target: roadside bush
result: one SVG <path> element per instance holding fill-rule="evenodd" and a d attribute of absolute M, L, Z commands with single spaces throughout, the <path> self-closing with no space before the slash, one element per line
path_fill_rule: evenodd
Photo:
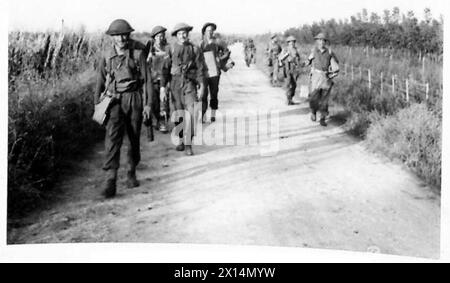
<path fill-rule="evenodd" d="M 391 158 L 399 159 L 426 181 L 428 183 L 439 188 L 441 184 L 441 155 L 442 141 L 441 137 L 442 129 L 442 123 L 440 118 L 428 109 L 427 105 L 423 104 L 414 104 L 409 107 L 401 110 L 394 115 L 386 117 L 382 119 L 373 119 L 367 133 L 367 143 L 370 149 L 382 153 Z"/>
<path fill-rule="evenodd" d="M 61 167 L 65 160 L 75 156 L 90 145 L 100 135 L 101 129 L 90 119 L 93 112 L 93 98 L 92 94 L 95 78 L 91 69 L 80 75 L 56 81 L 40 81 L 30 82 L 25 85 L 18 85 L 15 91 L 9 93 L 8 152 L 8 213 L 26 212 L 34 208 L 50 189 L 55 181 Z"/>

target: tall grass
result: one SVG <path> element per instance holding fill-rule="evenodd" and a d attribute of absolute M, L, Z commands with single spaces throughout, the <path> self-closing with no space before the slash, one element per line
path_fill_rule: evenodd
<path fill-rule="evenodd" d="M 93 111 L 93 92 L 95 80 L 94 65 L 104 42 L 101 36 L 72 33 L 17 33 L 9 33 L 9 57 L 8 76 L 9 82 L 8 107 L 8 212 L 12 215 L 28 212 L 39 204 L 39 200 L 44 198 L 56 180 L 61 166 L 66 160 L 75 156 L 81 152 L 100 136 L 102 130 L 91 119 Z"/>

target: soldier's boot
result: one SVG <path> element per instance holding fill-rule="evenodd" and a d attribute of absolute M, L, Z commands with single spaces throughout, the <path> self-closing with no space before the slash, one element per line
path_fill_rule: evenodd
<path fill-rule="evenodd" d="M 320 125 L 324 127 L 328 127 L 326 126 L 328 125 L 326 121 L 326 117 L 324 116 L 322 116 L 320 120 Z"/>
<path fill-rule="evenodd" d="M 184 151 L 185 151 L 185 146 L 183 142 L 181 141 L 179 145 L 176 146 L 176 151 L 181 151 L 179 152 Z"/>
<path fill-rule="evenodd" d="M 216 110 L 211 110 L 211 123 L 214 123 L 216 120 L 216 116 L 215 118 L 216 114 Z"/>
<path fill-rule="evenodd" d="M 318 121 L 317 120 L 317 114 L 314 112 L 312 112 L 311 115 L 311 120 L 314 122 Z"/>
<path fill-rule="evenodd" d="M 162 119 L 159 124 L 159 131 L 162 133 L 168 133 L 167 120 L 167 115 L 165 111 L 164 110 L 161 114 L 161 117 Z"/>
<path fill-rule="evenodd" d="M 185 154 L 188 156 L 192 156 L 194 155 L 192 147 L 192 145 L 186 145 L 185 148 Z"/>
<path fill-rule="evenodd" d="M 106 172 L 106 179 L 105 181 L 103 193 L 102 193 L 105 198 L 111 198 L 115 196 L 117 191 L 116 185 L 117 179 L 117 170 L 115 169 L 111 169 Z"/>
<path fill-rule="evenodd" d="M 127 179 L 126 184 L 128 189 L 139 187 L 140 184 L 139 183 L 136 177 L 136 169 L 134 166 L 130 166 L 130 168 L 127 172 Z"/>

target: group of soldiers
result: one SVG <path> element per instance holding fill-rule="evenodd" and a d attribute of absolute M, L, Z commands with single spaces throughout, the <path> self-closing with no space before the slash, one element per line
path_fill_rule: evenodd
<path fill-rule="evenodd" d="M 184 23 L 177 24 L 170 33 L 176 42 L 171 45 L 166 40 L 166 28 L 161 26 L 154 27 L 151 33 L 151 39 L 145 44 L 129 37 L 134 30 L 127 21 L 120 19 L 112 22 L 106 33 L 112 38 L 112 44 L 103 51 L 97 67 L 98 75 L 94 99 L 96 106 L 107 97 L 109 102 L 106 121 L 105 152 L 106 156 L 103 168 L 106 173 L 103 195 L 108 198 L 116 196 L 120 153 L 125 132 L 129 138 L 127 178 L 126 184 L 129 189 L 140 186 L 136 176 L 136 168 L 140 161 L 140 136 L 142 123 L 153 127 L 151 117 L 156 118 L 157 128 L 162 133 L 168 133 L 168 120 L 171 104 L 175 127 L 179 135 L 179 142 L 176 146 L 176 151 L 183 151 L 189 156 L 193 155 L 192 142 L 197 113 L 201 111 L 203 123 L 208 106 L 208 96 L 211 110 L 211 123 L 215 122 L 215 113 L 218 108 L 218 92 L 221 72 L 231 69 L 235 64 L 230 59 L 230 52 L 226 46 L 218 41 L 215 35 L 217 27 L 214 23 L 203 24 L 201 41 L 198 46 L 190 41 L 189 34 L 194 28 Z M 328 41 L 323 32 L 315 37 L 316 45 L 306 62 L 301 62 L 295 38 L 291 36 L 287 38 L 288 47 L 283 51 L 274 35 L 267 51 L 271 79 L 275 80 L 279 68 L 283 68 L 287 91 L 287 100 L 289 105 L 293 104 L 292 100 L 295 94 L 300 68 L 312 65 L 310 79 L 310 104 L 312 112 L 311 119 L 316 122 L 317 111 L 321 113 L 320 122 L 325 127 L 328 113 L 328 97 L 333 84 L 332 80 L 339 70 L 337 58 L 326 45 Z M 246 62 L 248 66 L 254 61 L 256 48 L 251 39 L 245 45 Z"/>
<path fill-rule="evenodd" d="M 192 142 L 196 112 L 196 105 L 202 104 L 201 114 L 204 122 L 208 104 L 208 96 L 210 96 L 211 122 L 215 122 L 215 112 L 218 108 L 218 96 L 220 76 L 221 71 L 226 71 L 232 67 L 234 63 L 229 61 L 231 52 L 216 40 L 214 33 L 217 28 L 215 23 L 207 23 L 203 26 L 201 43 L 197 46 L 190 41 L 189 34 L 194 27 L 183 23 L 176 24 L 171 33 L 175 40 L 175 44 L 169 45 L 166 39 L 166 28 L 159 26 L 154 27 L 151 33 L 151 40 L 146 44 L 130 38 L 134 30 L 128 22 L 121 18 L 112 22 L 105 34 L 111 36 L 113 44 L 103 51 L 97 67 L 98 73 L 94 102 L 96 105 L 106 97 L 112 98 L 108 108 L 108 117 L 106 121 L 105 152 L 106 156 L 103 169 L 106 173 L 103 195 L 108 198 L 116 196 L 118 171 L 120 163 L 120 152 L 125 132 L 129 138 L 127 178 L 126 184 L 128 188 L 138 187 L 139 183 L 136 177 L 136 168 L 140 161 L 140 135 L 143 122 L 150 121 L 153 116 L 157 121 L 157 127 L 163 134 L 168 132 L 167 122 L 170 111 L 170 103 L 174 106 L 175 124 L 179 131 L 179 142 L 176 146 L 176 151 L 184 151 L 189 156 L 193 155 Z"/>
<path fill-rule="evenodd" d="M 287 101 L 287 105 L 293 105 L 293 98 L 295 94 L 297 86 L 297 82 L 301 73 L 301 69 L 310 66 L 311 70 L 309 80 L 309 102 L 311 110 L 311 121 L 317 121 L 317 113 L 320 112 L 320 125 L 327 126 L 326 119 L 329 114 L 328 105 L 330 94 L 333 84 L 333 80 L 337 75 L 339 71 L 339 63 L 336 56 L 329 47 L 329 41 L 325 33 L 319 33 L 314 37 L 315 41 L 315 45 L 306 61 L 301 60 L 300 53 L 296 45 L 296 38 L 292 36 L 286 38 L 287 47 L 283 50 L 276 35 L 273 35 L 269 44 L 266 50 L 267 60 L 267 66 L 269 70 L 269 78 L 272 84 L 276 86 L 280 73 L 284 77 Z"/>

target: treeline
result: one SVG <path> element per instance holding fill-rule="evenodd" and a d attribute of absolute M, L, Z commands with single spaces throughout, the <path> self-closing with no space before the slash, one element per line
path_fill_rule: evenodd
<path fill-rule="evenodd" d="M 408 50 L 414 53 L 424 53 L 443 54 L 443 16 L 438 20 L 434 18 L 429 7 L 424 10 L 423 19 L 419 21 L 413 11 L 409 11 L 405 14 L 400 12 L 400 8 L 396 7 L 391 10 L 384 10 L 382 15 L 373 12 L 371 13 L 366 9 L 348 19 L 342 20 L 338 20 L 334 19 L 306 24 L 296 28 L 291 28 L 285 31 L 285 35 L 293 35 L 303 43 L 312 43 L 314 35 L 322 31 L 327 33 L 333 45 L 364 46 L 402 50 Z"/>

